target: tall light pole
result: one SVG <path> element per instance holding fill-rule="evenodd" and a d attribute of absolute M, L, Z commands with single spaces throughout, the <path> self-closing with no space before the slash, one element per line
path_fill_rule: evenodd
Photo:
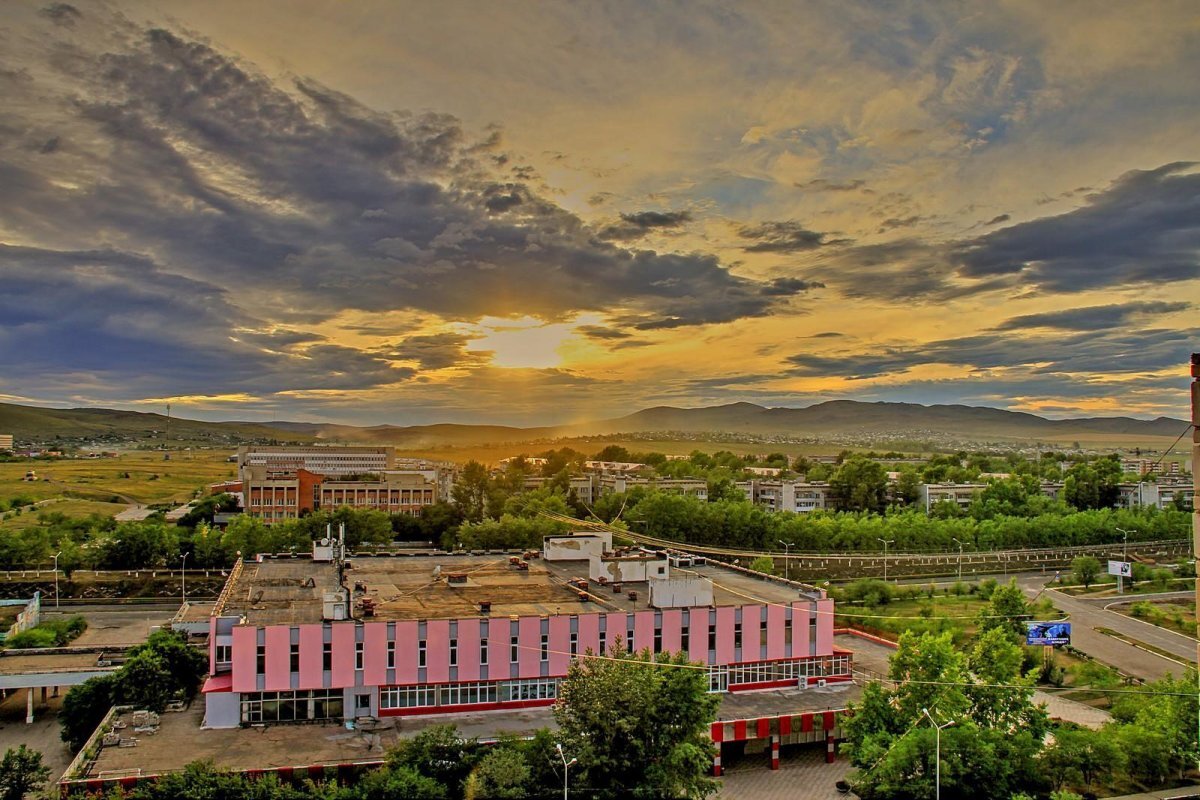
<path fill-rule="evenodd" d="M 561 743 L 556 743 L 556 749 L 562 761 L 564 769 L 563 800 L 568 800 L 568 782 L 569 768 L 577 763 L 577 759 L 572 757 L 568 763 L 565 755 Z"/>
<path fill-rule="evenodd" d="M 1116 530 L 1122 533 L 1123 537 L 1123 551 L 1122 564 L 1128 563 L 1127 550 L 1127 546 L 1128 536 L 1130 532 L 1116 526 Z M 1123 576 L 1119 574 L 1118 576 L 1118 593 L 1123 595 Z M 1136 533 L 1136 529 L 1132 532 Z"/>
<path fill-rule="evenodd" d="M 947 722 L 939 726 L 933 718 L 928 709 L 924 708 L 922 710 L 926 717 L 928 717 L 936 732 L 935 735 L 935 800 L 940 800 L 940 734 L 942 729 L 952 726 L 956 723 L 952 720 Z"/>
<path fill-rule="evenodd" d="M 963 544 L 960 540 L 952 537 L 952 541 L 958 545 L 959 550 L 957 570 L 958 576 L 958 581 L 962 581 L 962 562 Z"/>
<path fill-rule="evenodd" d="M 61 550 L 53 556 L 54 564 L 55 598 L 55 608 L 59 609 L 59 594 L 58 571 L 58 559 L 62 554 Z"/>
<path fill-rule="evenodd" d="M 181 557 L 181 591 L 182 599 L 181 604 L 186 606 L 186 560 L 188 553 L 184 552 Z"/>
<path fill-rule="evenodd" d="M 883 570 L 883 580 L 887 582 L 887 568 L 888 564 L 887 557 L 887 553 L 888 545 L 895 542 L 892 540 L 876 537 L 878 541 L 880 541 L 883 545 L 884 557 Z"/>
<path fill-rule="evenodd" d="M 792 543 L 788 543 L 781 540 L 778 540 L 781 545 L 785 548 L 785 577 L 790 581 L 790 547 L 795 545 Z"/>

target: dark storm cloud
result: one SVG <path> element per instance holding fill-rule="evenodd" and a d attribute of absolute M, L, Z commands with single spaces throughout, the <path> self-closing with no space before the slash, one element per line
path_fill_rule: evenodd
<path fill-rule="evenodd" d="M 0 270 L 5 276 L 6 291 L 0 294 L 0 361 L 6 364 L 3 377 L 32 391 L 66 378 L 82 385 L 120 383 L 106 388 L 178 395 L 241 392 L 269 393 L 298 390 L 358 388 L 401 381 L 415 374 L 412 369 L 395 369 L 384 360 L 353 349 L 332 344 L 312 334 L 275 328 L 230 306 L 226 290 L 201 281 L 166 273 L 144 256 L 112 250 L 62 251 L 0 245 Z"/>
<path fill-rule="evenodd" d="M 1012 215 L 1006 214 L 1001 214 L 996 216 L 984 223 L 985 226 L 991 226 L 1010 221 Z"/>
<path fill-rule="evenodd" d="M 826 234 L 808 229 L 803 224 L 794 221 L 769 221 L 754 225 L 746 225 L 739 228 L 738 235 L 755 243 L 742 246 L 746 252 L 766 252 L 793 253 L 818 249 L 828 244 L 842 243 L 846 240 L 836 240 L 826 241 Z"/>
<path fill-rule="evenodd" d="M 390 358 L 402 361 L 416 361 L 423 370 L 436 370 L 459 366 L 471 366 L 483 363 L 487 360 L 488 353 L 479 351 L 469 352 L 466 346 L 475 338 L 465 334 L 446 332 L 446 333 L 412 336 L 401 341 L 387 351 L 386 355 Z"/>
<path fill-rule="evenodd" d="M 826 288 L 822 282 L 789 277 L 775 278 L 763 289 L 763 293 L 769 296 L 791 296 L 809 291 L 818 288 Z"/>
<path fill-rule="evenodd" d="M 843 182 L 836 182 L 825 179 L 815 179 L 802 183 L 794 183 L 796 187 L 810 191 L 827 192 L 844 192 L 853 191 L 862 188 L 865 184 L 864 180 L 859 179 Z"/>
<path fill-rule="evenodd" d="M 75 7 L 67 3 L 53 3 L 41 9 L 40 13 L 47 18 L 52 20 L 57 24 L 67 27 L 73 27 L 76 21 L 82 18 L 82 13 Z"/>
<path fill-rule="evenodd" d="M 994 330 L 1023 330 L 1040 327 L 1079 331 L 1105 330 L 1126 326 L 1132 319 L 1185 311 L 1192 306 L 1186 302 L 1130 302 L 1130 303 L 1077 308 L 1015 317 L 1007 320 L 997 326 Z"/>
<path fill-rule="evenodd" d="M 560 319 L 585 310 L 624 317 L 643 330 L 715 323 L 769 314 L 779 301 L 768 285 L 734 275 L 712 255 L 629 249 L 601 239 L 593 228 L 522 183 L 496 179 L 500 132 L 490 128 L 477 140 L 446 114 L 379 113 L 343 94 L 301 77 L 281 86 L 235 57 L 174 31 L 144 28 L 108 12 L 80 15 L 61 3 L 30 22 L 31 36 L 6 39 L 0 55 L 6 102 L 0 129 L 0 215 L 12 240 L 39 245 L 36 253 L 6 252 L 22 272 L 5 286 L 3 302 L 15 323 L 4 330 L 5 363 L 28 360 L 43 370 L 72 369 L 142 377 L 155 368 L 189 386 L 251 386 L 259 378 L 263 392 L 365 386 L 409 378 L 413 369 L 392 367 L 384 354 L 361 352 L 315 340 L 262 342 L 261 331 L 317 325 L 342 312 L 418 311 L 453 319 L 524 314 Z M 455 343 L 404 341 L 398 347 L 428 369 L 454 361 Z M 675 228 L 690 219 L 686 211 L 624 214 L 620 224 L 643 230 Z M 96 242 L 110 243 L 111 251 L 93 250 Z"/>
<path fill-rule="evenodd" d="M 929 342 L 918 346 L 880 347 L 869 353 L 797 354 L 788 358 L 792 374 L 807 376 L 834 376 L 852 379 L 863 379 L 906 372 L 920 365 L 945 364 L 982 370 L 1021 367 L 1034 374 L 1073 373 L 1128 373 L 1161 371 L 1186 362 L 1192 344 L 1200 334 L 1200 328 L 1188 329 L 1156 329 L 1032 337 L 1017 337 L 1010 334 L 987 334 Z"/>
<path fill-rule="evenodd" d="M 630 214 L 620 213 L 620 221 L 606 226 L 597 233 L 601 238 L 626 241 L 637 239 L 652 231 L 665 229 L 670 230 L 678 229 L 692 220 L 692 215 L 686 211 L 663 212 L 655 211 L 645 211 Z"/>
<path fill-rule="evenodd" d="M 960 276 L 971 279 L 1013 276 L 1052 292 L 1072 292 L 1143 283 L 1162 283 L 1200 278 L 1200 173 L 1187 172 L 1196 165 L 1179 161 L 1151 170 L 1127 172 L 1106 190 L 1089 196 L 1087 205 L 1068 213 L 1015 225 L 961 244 L 951 255 Z"/>

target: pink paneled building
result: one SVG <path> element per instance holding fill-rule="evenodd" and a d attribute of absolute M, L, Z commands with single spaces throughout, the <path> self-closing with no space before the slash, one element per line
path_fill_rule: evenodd
<path fill-rule="evenodd" d="M 707 666 L 711 692 L 739 692 L 850 681 L 850 653 L 833 647 L 833 602 L 819 589 L 757 577 L 716 564 L 692 565 L 684 571 L 650 559 L 649 578 L 638 583 L 589 580 L 588 560 L 534 560 L 513 564 L 508 556 L 445 555 L 352 557 L 341 570 L 336 561 L 301 557 L 262 557 L 239 564 L 231 575 L 210 619 L 210 675 L 205 686 L 206 727 L 219 728 L 250 724 L 459 712 L 550 705 L 572 660 L 616 647 L 685 653 Z M 672 607 L 651 607 L 650 598 L 671 597 Z"/>

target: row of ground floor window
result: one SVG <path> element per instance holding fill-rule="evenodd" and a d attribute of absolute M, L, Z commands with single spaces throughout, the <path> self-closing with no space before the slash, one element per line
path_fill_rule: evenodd
<path fill-rule="evenodd" d="M 433 713 L 482 707 L 546 704 L 556 699 L 561 677 L 378 687 L 378 708 L 380 715 Z M 371 715 L 374 688 L 364 687 L 362 691 L 333 689 L 242 693 L 240 703 L 242 724 L 329 720 Z M 758 662 L 708 667 L 709 690 L 713 693 L 774 686 L 805 685 L 826 678 L 848 678 L 851 671 L 849 655 L 838 654 L 829 657 Z M 354 705 L 348 714 L 347 703 Z"/>

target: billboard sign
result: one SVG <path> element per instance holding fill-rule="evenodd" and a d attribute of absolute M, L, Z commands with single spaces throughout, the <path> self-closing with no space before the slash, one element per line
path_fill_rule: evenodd
<path fill-rule="evenodd" d="M 1121 577 L 1131 577 L 1131 562 L 1116 561 L 1110 560 L 1108 563 L 1108 574 Z"/>
<path fill-rule="evenodd" d="M 1032 646 L 1048 646 L 1069 645 L 1071 641 L 1071 622 L 1052 622 L 1027 622 L 1027 637 L 1026 644 Z"/>

